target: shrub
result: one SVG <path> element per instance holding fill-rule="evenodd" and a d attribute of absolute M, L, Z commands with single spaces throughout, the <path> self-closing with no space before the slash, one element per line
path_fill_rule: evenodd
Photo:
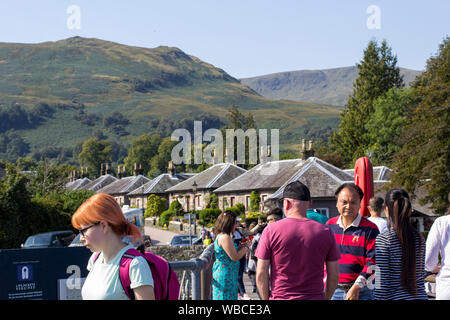
<path fill-rule="evenodd" d="M 238 202 L 235 206 L 226 208 L 225 210 L 229 210 L 233 212 L 238 216 L 243 215 L 245 215 L 245 206 L 243 204 L 239 203 Z"/>
<path fill-rule="evenodd" d="M 221 212 L 221 210 L 219 209 L 207 208 L 199 211 L 199 216 L 200 224 L 206 225 L 211 224 L 215 224 L 216 221 Z"/>
<path fill-rule="evenodd" d="M 249 210 L 252 211 L 258 211 L 260 208 L 260 201 L 261 201 L 259 193 L 255 191 L 252 191 L 250 195 L 250 206 Z"/>
<path fill-rule="evenodd" d="M 169 209 L 165 211 L 160 214 L 159 223 L 160 226 L 164 226 L 164 224 L 169 225 L 169 221 L 171 220 L 171 217 L 179 216 L 183 216 L 184 211 L 182 206 L 178 201 L 177 199 L 170 204 Z"/>
<path fill-rule="evenodd" d="M 267 217 L 265 216 L 267 215 L 261 214 L 262 213 L 255 211 L 253 211 L 248 213 L 246 219 L 245 217 L 245 221 L 248 227 L 252 222 L 253 222 L 257 223 L 259 218 L 261 218 L 265 221 Z"/>
<path fill-rule="evenodd" d="M 182 206 L 179 202 L 180 201 L 176 200 L 172 202 L 169 207 L 169 211 L 173 212 L 175 216 L 182 216 L 184 214 L 184 210 Z"/>
<path fill-rule="evenodd" d="M 208 196 L 206 196 L 206 208 L 218 209 L 217 208 L 219 207 L 218 202 L 219 204 L 219 200 L 217 195 L 212 193 Z"/>
<path fill-rule="evenodd" d="M 168 226 L 172 216 L 174 216 L 172 212 L 170 210 L 166 210 L 160 214 L 159 220 L 159 224 L 160 226 L 164 226 L 164 225 Z"/>

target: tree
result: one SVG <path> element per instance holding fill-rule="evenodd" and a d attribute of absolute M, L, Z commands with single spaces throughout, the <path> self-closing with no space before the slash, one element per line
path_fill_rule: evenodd
<path fill-rule="evenodd" d="M 147 208 L 144 215 L 145 218 L 152 216 L 158 216 L 165 210 L 166 206 L 166 199 L 162 197 L 160 197 L 154 194 L 152 194 L 148 197 L 147 204 Z"/>
<path fill-rule="evenodd" d="M 127 168 L 128 172 L 132 172 L 135 164 L 142 165 L 143 172 L 147 173 L 151 167 L 151 160 L 154 156 L 158 154 L 158 148 L 161 143 L 161 137 L 157 134 L 143 134 L 137 138 L 132 141 L 128 153 L 128 155 L 125 159 L 125 164 Z"/>
<path fill-rule="evenodd" d="M 175 141 L 171 141 L 171 137 L 165 137 L 162 141 L 158 148 L 157 154 L 151 158 L 150 164 L 150 168 L 151 168 L 148 172 L 147 176 L 153 178 L 163 173 L 167 172 L 167 168 L 168 164 L 171 159 L 171 154 L 173 147 L 178 143 Z"/>
<path fill-rule="evenodd" d="M 406 190 L 413 194 L 423 187 L 427 194 L 422 203 L 430 202 L 435 210 L 439 213 L 444 213 L 449 204 L 450 182 L 450 87 L 450 38 L 447 36 L 439 48 L 438 54 L 428 60 L 425 72 L 418 76 L 412 86 L 414 96 L 419 100 L 408 112 L 407 124 L 402 132 L 400 141 L 401 149 L 394 157 L 394 174 L 392 178 L 392 185 L 403 186 Z"/>
<path fill-rule="evenodd" d="M 397 58 L 392 53 L 385 40 L 379 45 L 375 40 L 371 40 L 364 52 L 363 60 L 357 65 L 358 71 L 358 76 L 353 85 L 353 94 L 349 98 L 347 104 L 340 117 L 341 121 L 337 130 L 331 139 L 331 146 L 343 156 L 346 162 L 352 165 L 356 159 L 366 154 L 370 142 L 366 127 L 367 122 L 372 116 L 374 109 L 373 105 L 375 100 L 392 88 L 400 88 L 404 86 L 399 67 L 397 67 Z"/>
<path fill-rule="evenodd" d="M 206 207 L 204 208 L 218 209 L 219 207 L 219 199 L 217 195 L 213 193 L 209 193 L 211 194 L 207 195 L 205 200 L 206 202 Z"/>
<path fill-rule="evenodd" d="M 35 170 L 36 173 L 33 177 L 30 182 L 30 191 L 34 194 L 44 196 L 53 192 L 62 190 L 67 182 L 68 174 L 76 168 L 67 164 L 57 165 L 56 161 L 52 161 L 46 158 L 39 162 Z"/>
<path fill-rule="evenodd" d="M 392 166 L 392 158 L 396 152 L 399 152 L 401 148 L 398 139 L 402 132 L 403 128 L 406 124 L 406 112 L 413 102 L 412 89 L 398 89 L 392 88 L 385 94 L 379 97 L 374 103 L 374 111 L 372 117 L 367 121 L 366 128 L 370 143 L 369 148 L 371 154 L 370 157 L 373 165 L 379 165 Z"/>
<path fill-rule="evenodd" d="M 260 203 L 261 199 L 259 193 L 253 190 L 250 195 L 250 211 L 255 211 L 255 212 L 260 210 Z"/>
<path fill-rule="evenodd" d="M 78 156 L 79 161 L 82 166 L 87 166 L 90 174 L 93 176 L 99 175 L 101 164 L 106 162 L 110 162 L 112 157 L 112 148 L 110 143 L 106 140 L 100 140 L 96 138 L 91 138 L 84 141 L 81 152 Z"/>

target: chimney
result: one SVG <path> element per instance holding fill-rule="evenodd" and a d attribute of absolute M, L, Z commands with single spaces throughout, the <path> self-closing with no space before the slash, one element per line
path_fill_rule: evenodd
<path fill-rule="evenodd" d="M 172 177 L 175 176 L 176 170 L 174 166 L 173 167 L 173 163 L 171 159 L 168 164 L 168 172 Z"/>
<path fill-rule="evenodd" d="M 310 157 L 314 157 L 313 141 L 311 139 L 309 142 L 308 156 Z"/>
<path fill-rule="evenodd" d="M 105 175 L 110 173 L 109 168 L 109 163 L 106 163 L 105 166 Z"/>
<path fill-rule="evenodd" d="M 264 151 L 264 147 L 262 146 L 260 146 L 260 164 L 264 164 L 266 161 L 266 157 Z"/>
<path fill-rule="evenodd" d="M 139 168 L 138 173 L 141 175 L 143 175 L 143 171 L 142 164 L 141 162 L 139 165 Z"/>
<path fill-rule="evenodd" d="M 309 157 L 313 157 L 314 155 L 314 151 L 312 145 L 312 140 L 309 141 L 308 149 L 306 149 L 306 140 L 304 139 L 302 139 L 302 140 L 301 159 L 304 160 L 308 159 Z"/>
<path fill-rule="evenodd" d="M 103 174 L 103 163 L 101 163 L 100 176 L 104 175 Z"/>
<path fill-rule="evenodd" d="M 134 170 L 133 175 L 136 176 L 137 176 L 137 163 L 134 163 Z"/>

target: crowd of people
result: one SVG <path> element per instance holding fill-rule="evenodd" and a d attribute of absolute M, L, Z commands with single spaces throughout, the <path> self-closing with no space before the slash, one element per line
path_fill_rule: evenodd
<path fill-rule="evenodd" d="M 437 218 L 433 224 L 426 240 L 411 224 L 412 205 L 408 193 L 402 189 L 393 189 L 387 192 L 385 199 L 374 197 L 369 202 L 371 217 L 365 218 L 359 213 L 364 192 L 354 183 L 345 183 L 338 187 L 335 193 L 338 216 L 329 219 L 324 215 L 312 209 L 312 201 L 309 189 L 297 180 L 287 185 L 283 193 L 283 207 L 269 210 L 266 222 L 261 218 L 247 228 L 234 211 L 226 210 L 219 215 L 212 233 L 203 229 L 204 246 L 214 245 L 214 262 L 212 270 L 212 299 L 217 300 L 227 300 L 250 299 L 243 282 L 243 274 L 246 270 L 253 285 L 253 291 L 262 300 L 317 300 L 428 299 L 424 285 L 426 272 L 436 273 L 436 299 L 450 301 L 450 214 Z M 143 238 L 138 228 L 126 220 L 114 198 L 105 194 L 96 194 L 80 206 L 72 218 L 72 225 L 80 231 L 80 240 L 94 253 L 88 263 L 89 273 L 82 289 L 82 299 L 128 299 L 117 275 L 121 257 L 133 247 L 122 242 L 123 236 L 131 236 L 134 241 Z M 154 280 L 147 261 L 141 257 L 135 257 L 129 267 L 130 283 L 129 288 L 135 299 L 155 299 Z"/>
<path fill-rule="evenodd" d="M 375 196 L 369 200 L 369 209 L 371 216 L 367 218 L 359 214 L 364 193 L 355 183 L 344 183 L 335 191 L 336 205 L 339 215 L 331 219 L 312 209 L 312 201 L 308 187 L 297 181 L 286 185 L 283 194 L 283 208 L 273 208 L 267 215 L 267 224 L 260 219 L 257 224 L 246 228 L 242 226 L 236 214 L 231 211 L 222 212 L 216 223 L 217 235 L 214 242 L 215 258 L 213 269 L 213 300 L 249 299 L 242 282 L 242 275 L 246 262 L 248 275 L 260 299 L 286 300 L 290 299 L 301 300 L 424 300 L 429 299 L 425 290 L 425 277 L 427 273 L 436 273 L 436 300 L 450 300 L 450 215 L 439 217 L 433 224 L 426 241 L 421 233 L 417 231 L 411 223 L 412 204 L 408 193 L 402 189 L 391 189 L 384 199 Z"/>

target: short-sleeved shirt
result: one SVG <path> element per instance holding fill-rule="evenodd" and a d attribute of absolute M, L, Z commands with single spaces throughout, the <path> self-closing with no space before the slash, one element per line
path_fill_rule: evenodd
<path fill-rule="evenodd" d="M 323 224 L 326 224 L 328 220 L 328 218 L 327 216 L 316 211 L 311 209 L 308 209 L 307 212 L 307 218 L 310 219 L 311 219 Z"/>
<path fill-rule="evenodd" d="M 94 264 L 95 252 L 90 259 L 87 268 L 89 272 L 82 289 L 82 296 L 83 300 L 129 300 L 121 284 L 119 276 L 119 263 L 124 253 L 128 250 L 134 248 L 130 245 L 128 245 L 119 251 L 119 252 L 110 262 L 106 263 L 103 260 L 103 253 L 100 254 Z M 133 289 L 146 285 L 154 286 L 154 283 L 151 271 L 147 261 L 143 257 L 139 256 L 132 260 L 129 271 L 131 283 L 130 287 Z"/>
<path fill-rule="evenodd" d="M 372 222 L 377 225 L 379 232 L 382 233 L 386 231 L 388 231 L 388 226 L 387 221 L 385 218 L 379 217 L 368 217 L 368 220 Z"/>
<path fill-rule="evenodd" d="M 305 299 L 318 300 L 325 299 L 323 278 L 324 274 L 324 264 L 328 261 L 337 261 L 341 256 L 333 233 L 328 226 L 319 223 L 310 219 L 285 218 L 275 223 L 268 225 L 263 232 L 255 256 L 259 259 L 270 260 L 271 275 L 270 273 L 271 289 L 270 300 L 296 300 Z"/>

